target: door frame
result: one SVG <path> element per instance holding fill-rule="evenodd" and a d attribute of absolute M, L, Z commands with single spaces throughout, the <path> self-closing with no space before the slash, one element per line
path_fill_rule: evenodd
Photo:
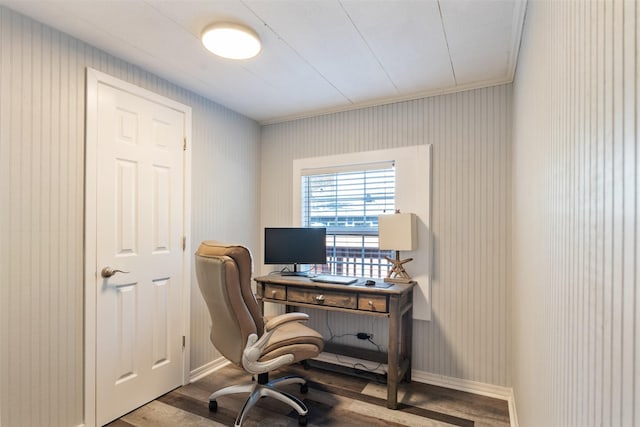
<path fill-rule="evenodd" d="M 95 426 L 97 413 L 96 394 L 97 294 L 98 267 L 97 262 L 97 150 L 98 134 L 97 130 L 98 98 L 98 84 L 105 84 L 157 103 L 165 105 L 184 113 L 186 145 L 183 158 L 184 166 L 183 233 L 185 240 L 185 248 L 183 255 L 182 296 L 183 308 L 182 330 L 186 340 L 182 355 L 182 385 L 189 382 L 190 338 L 190 298 L 192 259 L 189 249 L 191 245 L 190 239 L 191 223 L 191 148 L 192 114 L 191 107 L 91 68 L 86 67 L 85 126 L 85 163 L 84 262 L 84 425 L 88 427 Z"/>

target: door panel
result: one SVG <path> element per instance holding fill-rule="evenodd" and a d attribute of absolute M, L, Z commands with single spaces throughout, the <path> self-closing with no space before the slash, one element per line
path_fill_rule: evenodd
<path fill-rule="evenodd" d="M 138 182 L 137 163 L 120 159 L 116 159 L 115 164 L 117 180 L 117 184 L 115 189 L 116 217 L 116 222 L 114 231 L 117 233 L 117 255 L 132 255 L 136 253 L 137 241 L 136 237 L 138 233 L 137 228 L 138 224 L 136 219 L 138 215 L 137 184 Z"/>
<path fill-rule="evenodd" d="M 170 189 L 170 169 L 156 165 L 153 166 L 153 207 L 152 211 L 153 219 L 153 249 L 154 253 L 166 252 L 170 251 L 170 234 L 171 230 L 170 223 L 171 214 L 170 203 L 171 198 Z"/>
<path fill-rule="evenodd" d="M 170 362 L 169 351 L 170 335 L 169 320 L 166 314 L 168 311 L 169 287 L 170 279 L 153 280 L 153 291 L 154 303 L 152 304 L 153 310 L 153 359 L 153 370 L 165 364 Z"/>
<path fill-rule="evenodd" d="M 183 112 L 108 85 L 100 83 L 98 87 L 97 198 L 97 257 L 98 271 L 107 266 L 122 271 L 108 278 L 99 278 L 96 306 L 96 420 L 102 425 L 181 385 L 183 370 L 182 334 L 183 302 L 182 286 L 183 268 L 182 237 L 184 233 L 184 154 L 185 120 Z"/>
<path fill-rule="evenodd" d="M 116 367 L 116 385 L 136 378 L 138 370 L 136 366 L 135 352 L 137 339 L 136 335 L 137 329 L 128 326 L 136 324 L 137 310 L 138 305 L 137 300 L 137 288 L 135 284 L 134 285 L 120 286 L 116 287 L 117 299 L 117 326 L 116 335 L 118 354 L 118 363 Z"/>

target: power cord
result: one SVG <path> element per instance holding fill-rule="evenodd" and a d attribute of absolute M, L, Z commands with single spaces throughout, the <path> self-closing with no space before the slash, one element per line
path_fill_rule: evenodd
<path fill-rule="evenodd" d="M 288 267 L 283 267 L 282 269 L 278 270 L 274 270 L 268 273 L 268 275 L 275 275 L 289 273 L 293 273 L 293 271 Z M 311 268 L 305 271 L 297 271 L 298 274 L 303 275 L 307 275 L 314 270 Z"/>
<path fill-rule="evenodd" d="M 369 367 L 364 364 L 360 362 L 354 363 L 353 364 L 340 359 L 339 354 L 334 354 L 338 362 L 345 365 L 350 366 L 354 369 L 359 369 L 373 373 L 383 366 L 383 363 L 379 363 L 374 367 Z M 330 342 L 337 338 L 341 338 L 347 336 L 353 336 L 359 338 L 360 333 L 348 333 L 337 335 L 334 334 L 330 326 L 328 312 L 325 312 L 325 319 L 327 328 L 329 332 L 330 336 L 328 340 Z M 384 347 L 374 342 L 369 334 L 366 339 L 367 341 L 376 347 L 379 352 L 384 352 Z"/>

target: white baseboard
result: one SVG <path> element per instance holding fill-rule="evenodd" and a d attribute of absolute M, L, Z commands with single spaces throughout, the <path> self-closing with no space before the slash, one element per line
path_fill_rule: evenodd
<path fill-rule="evenodd" d="M 518 427 L 515 402 L 512 388 L 440 375 L 413 369 L 411 375 L 412 381 L 439 386 L 452 389 L 507 401 L 511 427 Z M 324 352 L 314 359 L 315 360 L 350 367 L 359 367 L 356 365 L 363 365 L 370 368 L 365 370 L 367 370 L 381 374 L 387 373 L 387 365 L 363 360 L 342 355 L 338 355 L 331 353 Z"/>
<path fill-rule="evenodd" d="M 507 401 L 511 427 L 518 427 L 515 399 L 512 388 L 440 375 L 413 369 L 411 375 L 412 381 L 443 387 Z M 364 369 L 381 374 L 386 374 L 387 370 L 387 365 L 364 360 L 343 355 L 338 355 L 331 353 L 323 352 L 313 360 L 351 367 L 355 367 L 363 369 L 362 364 L 369 369 Z M 225 366 L 231 362 L 222 357 L 190 372 L 190 382 L 196 381 Z"/>
<path fill-rule="evenodd" d="M 510 427 L 518 427 L 518 423 L 517 419 L 515 401 L 512 388 L 456 378 L 416 370 L 412 370 L 412 380 L 415 381 L 462 391 L 493 398 L 507 401 L 509 413 L 510 423 Z"/>
<path fill-rule="evenodd" d="M 440 375 L 414 369 L 411 376 L 412 380 L 433 385 L 444 387 L 457 390 L 508 401 L 512 393 L 511 388 L 473 381 Z"/>
<path fill-rule="evenodd" d="M 513 393 L 513 388 L 510 395 L 508 401 L 510 420 L 510 426 L 513 427 L 519 427 L 516 409 L 515 399 L 515 395 Z"/>
<path fill-rule="evenodd" d="M 229 364 L 230 363 L 225 357 L 221 357 L 202 366 L 197 368 L 190 372 L 189 383 L 194 382 L 204 377 Z"/>

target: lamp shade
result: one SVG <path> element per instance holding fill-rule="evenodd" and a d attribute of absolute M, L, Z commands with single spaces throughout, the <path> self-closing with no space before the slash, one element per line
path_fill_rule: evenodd
<path fill-rule="evenodd" d="M 411 213 L 394 213 L 396 214 L 381 215 L 378 217 L 379 233 L 379 248 L 383 250 L 394 250 L 398 251 L 415 250 L 417 247 L 417 227 L 415 214 Z"/>

